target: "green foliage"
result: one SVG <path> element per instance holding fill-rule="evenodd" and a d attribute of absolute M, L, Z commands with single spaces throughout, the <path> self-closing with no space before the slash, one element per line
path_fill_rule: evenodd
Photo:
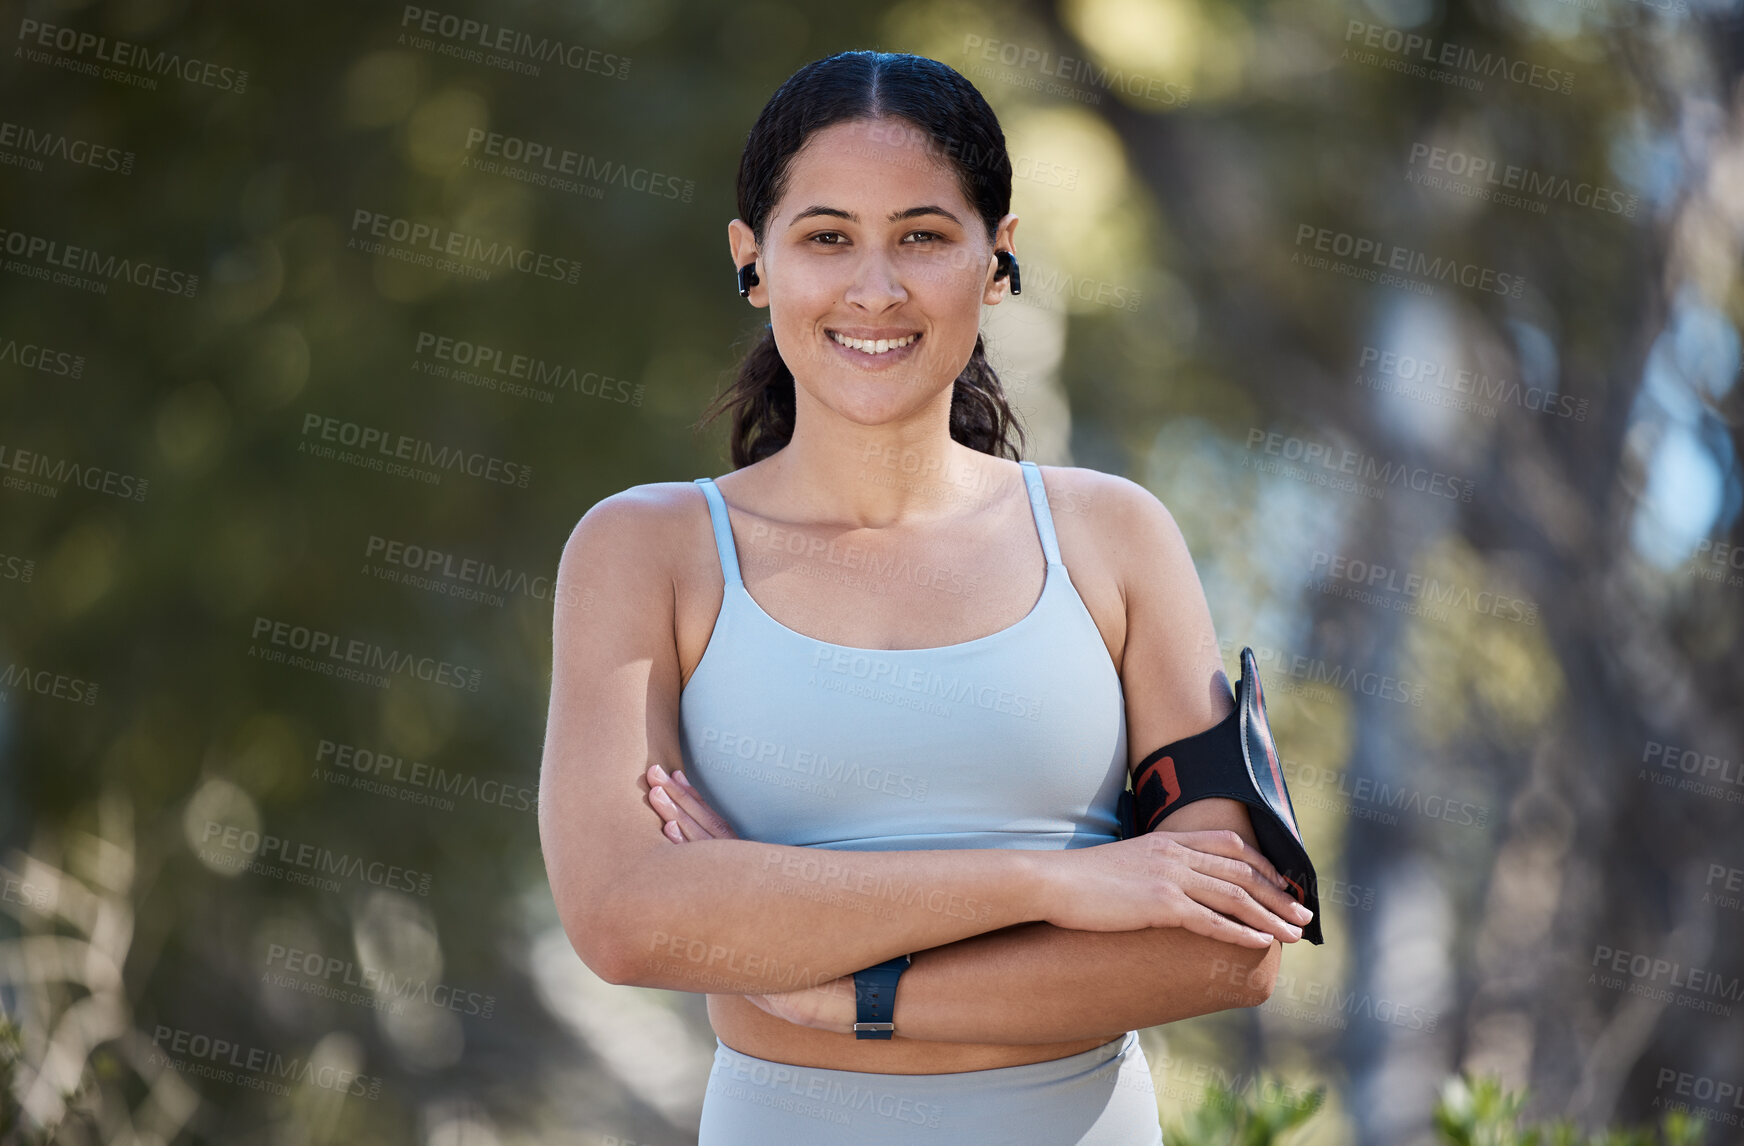
<path fill-rule="evenodd" d="M 15 1084 L 18 1065 L 22 1058 L 22 1030 L 5 1014 L 0 1012 L 0 1142 L 12 1146 L 45 1146 L 47 1138 L 29 1131 L 15 1093 Z"/>
<path fill-rule="evenodd" d="M 1318 1111 L 1325 1101 L 1324 1086 L 1305 1092 L 1278 1081 L 1256 1076 L 1249 1087 L 1233 1088 L 1216 1083 L 1207 1089 L 1203 1102 L 1174 1130 L 1164 1132 L 1169 1146 L 1271 1146 Z"/>
<path fill-rule="evenodd" d="M 1508 1091 L 1494 1078 L 1474 1079 L 1465 1073 L 1444 1083 L 1433 1116 L 1437 1133 L 1448 1146 L 1701 1146 L 1705 1129 L 1699 1120 L 1682 1111 L 1667 1111 L 1657 1129 L 1609 1127 L 1591 1136 L 1584 1135 L 1568 1118 L 1523 1127 L 1518 1121 L 1530 1091 Z M 1281 1082 L 1256 1077 L 1250 1087 L 1234 1088 L 1216 1084 L 1207 1089 L 1204 1101 L 1177 1127 L 1164 1133 L 1169 1146 L 1279 1146 L 1288 1132 L 1303 1124 L 1324 1105 L 1325 1087 L 1302 1092 Z"/>
<path fill-rule="evenodd" d="M 1681 1111 L 1666 1112 L 1657 1130 L 1607 1128 L 1590 1137 L 1582 1134 L 1568 1118 L 1526 1126 L 1519 1125 L 1519 1115 L 1530 1091 L 1508 1092 L 1496 1078 L 1474 1079 L 1465 1074 L 1445 1081 L 1434 1113 L 1435 1127 L 1448 1146 L 1699 1146 L 1705 1130 L 1698 1120 Z"/>

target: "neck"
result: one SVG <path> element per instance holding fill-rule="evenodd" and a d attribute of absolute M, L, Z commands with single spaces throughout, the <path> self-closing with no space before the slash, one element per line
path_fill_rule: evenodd
<path fill-rule="evenodd" d="M 847 528 L 877 529 L 949 519 L 990 498 L 999 482 L 994 458 L 956 442 L 949 434 L 950 388 L 943 390 L 938 400 L 905 421 L 871 426 L 856 424 L 818 403 L 797 386 L 795 428 L 790 443 L 768 460 L 769 479 L 781 486 L 810 520 L 832 522 Z"/>

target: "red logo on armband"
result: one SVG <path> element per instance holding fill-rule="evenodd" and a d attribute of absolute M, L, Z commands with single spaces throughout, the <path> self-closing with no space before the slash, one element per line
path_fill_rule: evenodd
<path fill-rule="evenodd" d="M 1135 792 L 1141 789 L 1151 775 L 1155 774 L 1161 782 L 1167 797 L 1158 807 L 1158 813 L 1166 809 L 1180 798 L 1181 792 L 1172 756 L 1164 755 L 1147 767 L 1134 786 Z M 1158 816 L 1153 816 L 1152 821 L 1153 825 Z"/>

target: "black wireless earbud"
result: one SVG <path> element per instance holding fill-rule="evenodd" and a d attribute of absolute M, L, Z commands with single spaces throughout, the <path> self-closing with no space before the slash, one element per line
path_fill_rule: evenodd
<path fill-rule="evenodd" d="M 1011 294 L 1015 296 L 1021 293 L 1019 266 L 1014 255 L 1006 251 L 997 251 L 996 255 L 997 267 L 994 277 L 996 280 L 1009 273 L 1010 281 Z"/>
<path fill-rule="evenodd" d="M 748 296 L 749 288 L 760 283 L 760 279 L 755 270 L 755 265 L 754 261 L 738 268 L 737 272 L 739 293 L 743 297 Z"/>

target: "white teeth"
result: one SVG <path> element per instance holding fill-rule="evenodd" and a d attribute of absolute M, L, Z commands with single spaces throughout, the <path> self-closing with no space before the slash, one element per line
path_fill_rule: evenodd
<path fill-rule="evenodd" d="M 919 334 L 912 334 L 896 340 L 883 339 L 872 341 L 849 338 L 831 331 L 829 336 L 842 345 L 870 354 L 879 354 L 908 345 L 917 338 Z"/>

